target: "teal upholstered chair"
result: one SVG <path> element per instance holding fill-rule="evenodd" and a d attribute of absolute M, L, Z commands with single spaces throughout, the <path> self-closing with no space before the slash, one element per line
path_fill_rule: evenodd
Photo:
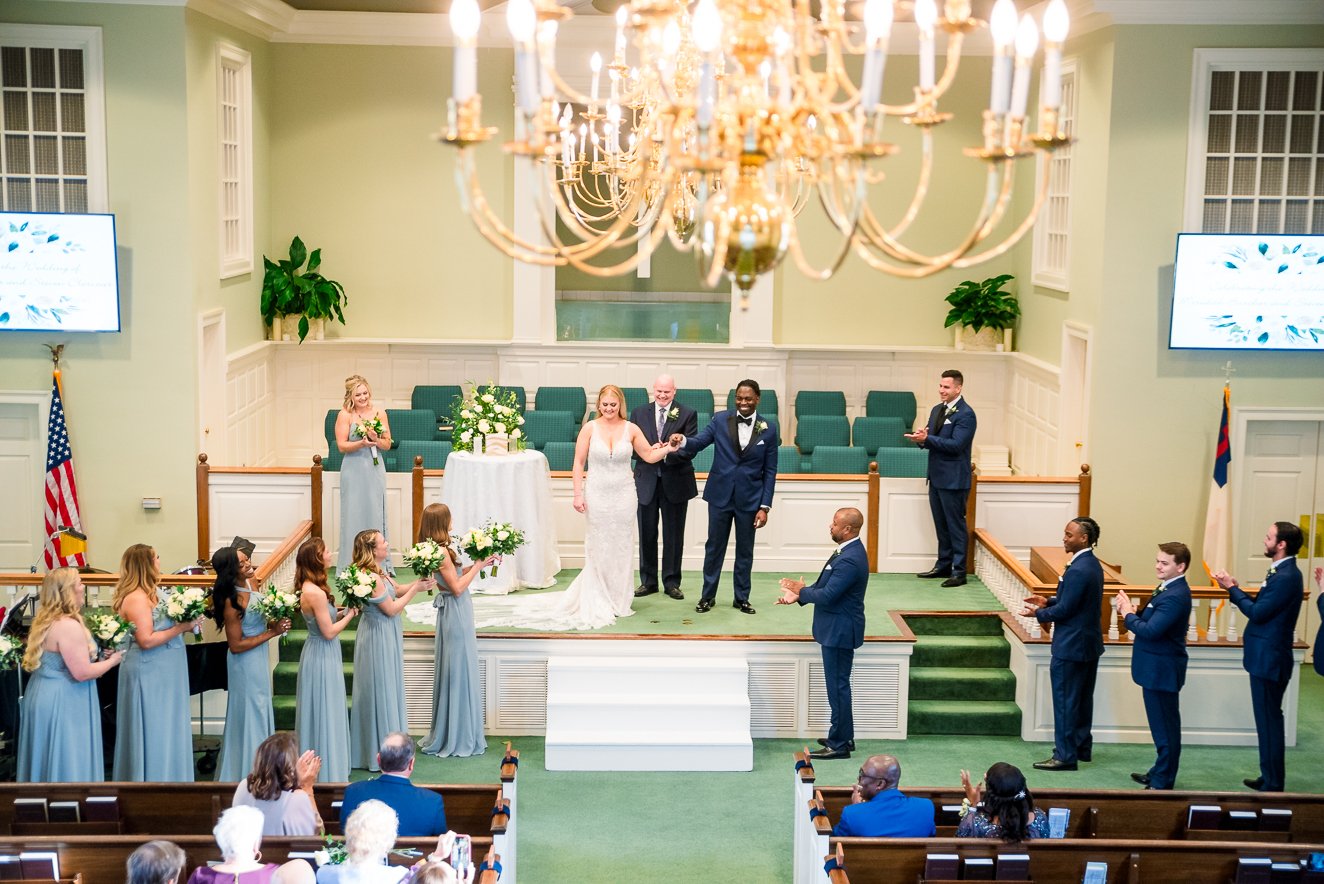
<path fill-rule="evenodd" d="M 832 445 L 821 445 L 815 448 L 812 458 L 810 472 L 817 474 L 864 474 L 868 472 L 869 454 L 862 448 Z"/>
<path fill-rule="evenodd" d="M 387 409 L 386 413 L 390 426 L 391 435 L 394 443 L 405 441 L 436 441 L 437 422 L 435 413 L 429 409 Z"/>
<path fill-rule="evenodd" d="M 846 399 L 843 391 L 819 391 L 805 390 L 797 393 L 795 401 L 795 413 L 797 420 L 806 416 L 813 415 L 846 416 Z"/>
<path fill-rule="evenodd" d="M 794 474 L 806 472 L 804 468 L 800 451 L 793 445 L 779 445 L 778 454 L 778 474 Z"/>
<path fill-rule="evenodd" d="M 414 441 L 406 440 L 400 442 L 395 452 L 398 467 L 401 472 L 412 471 L 415 456 L 423 456 L 423 469 L 436 470 L 445 469 L 446 460 L 452 450 L 452 443 L 448 441 Z"/>
<path fill-rule="evenodd" d="M 797 421 L 795 444 L 804 455 L 814 457 L 816 449 L 820 446 L 850 446 L 850 426 L 845 416 L 808 415 Z"/>
<path fill-rule="evenodd" d="M 453 403 L 463 395 L 459 385 L 416 385 L 411 394 L 411 409 L 428 409 L 434 412 L 438 425 L 435 438 L 440 441 L 449 441 L 451 437 L 450 425 Z"/>
<path fill-rule="evenodd" d="M 775 417 L 779 412 L 777 391 L 767 387 L 762 387 L 758 409 L 759 413 Z M 732 388 L 728 393 L 726 406 L 728 410 L 735 410 L 735 388 Z"/>
<path fill-rule="evenodd" d="M 573 445 L 577 430 L 577 423 L 570 412 L 536 409 L 525 414 L 525 423 L 522 428 L 527 438 L 527 444 L 539 450 L 544 450 L 549 442 L 568 442 Z"/>
<path fill-rule="evenodd" d="M 879 448 L 875 459 L 878 463 L 880 475 L 888 477 L 907 477 L 922 478 L 926 476 L 928 451 L 912 445 L 906 447 L 894 448 Z"/>
<path fill-rule="evenodd" d="M 690 388 L 677 388 L 675 395 L 675 401 L 685 405 L 700 413 L 706 413 L 710 415 L 715 411 L 715 401 L 712 391 L 708 389 Z"/>
<path fill-rule="evenodd" d="M 858 416 L 854 421 L 852 435 L 852 446 L 864 448 L 872 456 L 882 447 L 913 447 L 913 443 L 903 438 L 903 434 L 908 431 L 899 417 L 880 417 Z"/>
<path fill-rule="evenodd" d="M 623 387 L 622 391 L 625 397 L 625 417 L 628 419 L 633 410 L 650 402 L 650 391 L 643 387 Z"/>
<path fill-rule="evenodd" d="M 710 471 L 712 466 L 714 454 L 713 446 L 710 445 L 695 455 L 692 462 L 696 472 L 702 473 L 706 473 Z"/>
<path fill-rule="evenodd" d="M 883 417 L 890 416 L 899 418 L 908 431 L 913 429 L 917 411 L 916 399 L 913 393 L 893 391 L 870 391 L 866 397 L 866 415 L 872 417 Z"/>
<path fill-rule="evenodd" d="M 538 388 L 535 394 L 535 411 L 563 412 L 569 414 L 577 427 L 582 422 L 586 409 L 587 397 L 583 387 L 554 386 L 544 386 Z"/>
<path fill-rule="evenodd" d="M 542 450 L 547 459 L 550 469 L 554 471 L 572 471 L 575 446 L 575 442 L 555 441 L 549 441 Z"/>

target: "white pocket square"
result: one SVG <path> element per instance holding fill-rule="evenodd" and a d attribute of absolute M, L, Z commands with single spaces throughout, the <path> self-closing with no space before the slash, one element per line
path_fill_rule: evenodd
<path fill-rule="evenodd" d="M 829 564 L 830 565 L 826 565 L 824 570 L 832 570 L 832 566 Z"/>
<path fill-rule="evenodd" d="M 950 425 L 952 422 L 950 418 L 944 420 L 944 425 Z"/>
<path fill-rule="evenodd" d="M 757 444 L 757 445 L 761 446 L 765 444 L 764 441 L 765 440 L 759 440 Z"/>

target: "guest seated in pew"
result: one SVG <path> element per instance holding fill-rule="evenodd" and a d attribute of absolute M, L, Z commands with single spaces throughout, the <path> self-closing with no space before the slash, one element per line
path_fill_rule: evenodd
<path fill-rule="evenodd" d="M 931 837 L 936 834 L 933 803 L 926 799 L 906 796 L 898 790 L 901 773 L 898 760 L 890 755 L 876 755 L 868 758 L 860 769 L 857 784 L 853 787 L 851 803 L 843 808 L 840 819 L 832 833 L 837 836 L 876 837 Z"/>
<path fill-rule="evenodd" d="M 156 840 L 145 843 L 132 852 L 126 862 L 126 884 L 178 884 L 182 874 L 186 860 L 185 852 L 172 842 L 164 840 Z"/>
<path fill-rule="evenodd" d="M 409 880 L 410 884 L 471 884 L 475 877 L 475 865 L 471 860 L 465 868 L 457 870 L 450 863 L 450 857 L 457 837 L 455 833 L 448 831 L 439 837 L 437 847 L 434 852 L 413 867 L 412 876 Z"/>
<path fill-rule="evenodd" d="M 968 770 L 961 770 L 961 781 L 966 794 L 961 813 L 962 817 L 956 833 L 956 837 L 1000 838 L 1009 844 L 1032 839 L 1049 837 L 1048 813 L 1035 807 L 1024 776 L 1020 769 L 1010 764 L 998 762 L 988 769 L 981 787 L 973 785 Z"/>
<path fill-rule="evenodd" d="M 224 860 L 215 866 L 198 866 L 188 880 L 188 884 L 270 884 L 281 867 L 274 863 L 262 863 L 260 859 L 260 846 L 263 833 L 264 819 L 262 812 L 253 807 L 235 806 L 224 811 L 212 831 Z M 295 859 L 285 865 L 309 867 L 303 859 Z"/>
<path fill-rule="evenodd" d="M 423 837 L 440 835 L 447 830 L 443 797 L 435 792 L 414 786 L 410 780 L 415 764 L 415 747 L 410 735 L 398 732 L 389 734 L 382 742 L 376 758 L 382 774 L 374 779 L 350 784 L 345 790 L 341 813 L 341 820 L 347 820 L 359 805 L 371 799 L 383 802 L 397 813 L 400 821 L 398 834 L 403 837 Z"/>
<path fill-rule="evenodd" d="M 362 802 L 349 815 L 344 824 L 346 860 L 343 864 L 319 866 L 316 878 L 317 884 L 395 884 L 406 879 L 410 872 L 407 867 L 387 865 L 387 855 L 393 847 L 399 829 L 399 819 L 395 811 L 383 802 L 371 799 Z M 348 793 L 345 806 L 348 810 Z"/>
<path fill-rule="evenodd" d="M 294 733 L 279 732 L 265 739 L 257 748 L 252 771 L 237 784 L 232 805 L 256 808 L 263 816 L 262 836 L 307 836 L 321 833 L 325 830 L 312 792 L 321 766 L 320 758 L 310 749 L 299 756 Z"/>
<path fill-rule="evenodd" d="M 271 884 L 315 884 L 316 877 L 314 869 L 309 863 L 301 860 L 288 862 L 279 867 L 271 880 Z"/>

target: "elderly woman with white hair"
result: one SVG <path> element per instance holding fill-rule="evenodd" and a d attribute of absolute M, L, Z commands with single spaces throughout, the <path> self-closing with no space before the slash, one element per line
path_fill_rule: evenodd
<path fill-rule="evenodd" d="M 212 832 L 223 857 L 222 863 L 197 868 L 188 880 L 188 884 L 269 884 L 276 879 L 278 872 L 294 871 L 275 864 L 261 862 L 260 847 L 264 823 L 264 814 L 256 808 L 247 806 L 233 806 L 222 813 Z M 284 866 L 307 865 L 303 860 L 294 860 Z"/>
<path fill-rule="evenodd" d="M 349 816 L 344 825 L 346 861 L 338 865 L 323 865 L 318 869 L 316 881 L 321 884 L 396 884 L 406 878 L 411 871 L 408 867 L 387 865 L 387 855 L 394 846 L 398 830 L 398 816 L 389 805 L 377 800 L 368 800 L 359 805 Z"/>

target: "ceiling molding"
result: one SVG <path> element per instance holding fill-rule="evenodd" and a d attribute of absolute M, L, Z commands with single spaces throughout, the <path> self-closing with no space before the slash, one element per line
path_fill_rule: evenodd
<path fill-rule="evenodd" d="M 1324 4 L 1316 0 L 1092 0 L 1093 11 L 1108 15 L 1114 25 L 1301 25 L 1324 24 Z"/>
<path fill-rule="evenodd" d="M 279 0 L 186 0 L 186 5 L 191 9 L 268 41 L 273 41 L 289 28 L 298 13 L 294 8 Z"/>

